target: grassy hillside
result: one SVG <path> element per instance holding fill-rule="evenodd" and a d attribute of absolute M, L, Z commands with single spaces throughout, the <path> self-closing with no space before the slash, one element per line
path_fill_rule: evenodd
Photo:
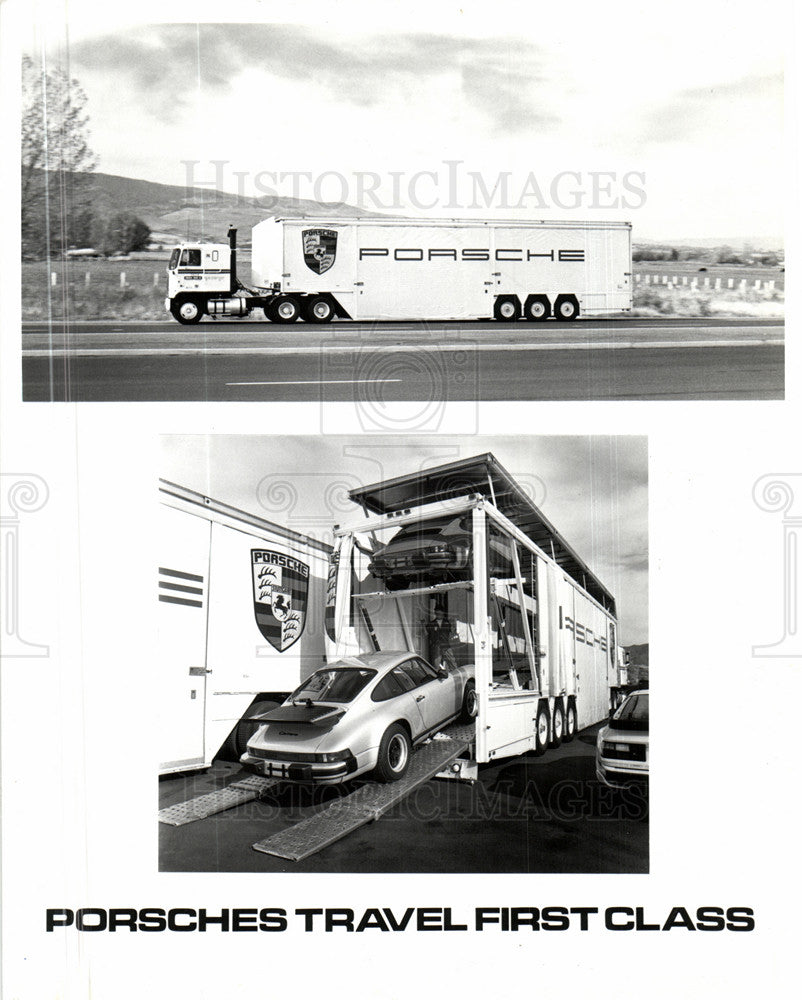
<path fill-rule="evenodd" d="M 191 239 L 219 239 L 224 237 L 229 223 L 239 226 L 243 240 L 248 239 L 253 225 L 271 215 L 286 217 L 333 215 L 340 217 L 377 217 L 379 213 L 367 212 L 350 205 L 329 205 L 306 200 L 283 197 L 254 199 L 218 191 L 164 184 L 96 172 L 93 176 L 93 208 L 100 215 L 128 211 L 143 219 L 154 233 L 168 237 L 171 243 L 175 237 Z"/>

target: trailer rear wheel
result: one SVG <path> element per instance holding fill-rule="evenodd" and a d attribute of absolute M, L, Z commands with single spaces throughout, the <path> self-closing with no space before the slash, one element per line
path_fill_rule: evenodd
<path fill-rule="evenodd" d="M 574 321 L 578 316 L 580 311 L 578 300 L 575 295 L 570 294 L 566 295 L 559 295 L 555 302 L 555 318 L 562 320 Z"/>
<path fill-rule="evenodd" d="M 549 745 L 551 729 L 548 705 L 546 701 L 539 701 L 535 719 L 535 741 L 536 739 L 535 754 L 538 756 L 543 754 Z"/>
<path fill-rule="evenodd" d="M 183 325 L 193 325 L 198 323 L 204 314 L 203 303 L 199 300 L 192 298 L 185 298 L 178 300 L 171 304 L 171 313 L 176 320 Z"/>
<path fill-rule="evenodd" d="M 552 738 L 550 744 L 551 748 L 558 748 L 563 741 L 565 730 L 565 715 L 561 701 L 558 698 L 555 702 L 552 720 Z"/>
<path fill-rule="evenodd" d="M 566 710 L 563 740 L 564 744 L 572 741 L 577 731 L 577 715 L 575 703 L 569 699 Z"/>
<path fill-rule="evenodd" d="M 497 321 L 517 321 L 520 316 L 521 307 L 517 296 L 511 295 L 503 295 L 496 298 L 494 306 L 494 316 Z"/>
<path fill-rule="evenodd" d="M 323 295 L 317 295 L 305 300 L 302 310 L 304 320 L 310 323 L 323 324 L 331 322 L 334 317 L 334 307 L 332 301 L 327 297 Z"/>
<path fill-rule="evenodd" d="M 376 773 L 385 782 L 396 781 L 403 777 L 409 766 L 411 751 L 411 743 L 408 733 L 401 724 L 396 723 L 390 726 L 384 734 L 380 743 Z"/>
<path fill-rule="evenodd" d="M 524 309 L 524 318 L 531 321 L 540 322 L 547 320 L 551 315 L 551 303 L 546 295 L 537 295 L 533 294 L 528 296 L 525 302 Z"/>
<path fill-rule="evenodd" d="M 271 303 L 268 307 L 268 314 L 272 322 L 277 323 L 291 323 L 296 322 L 300 315 L 300 307 L 298 302 L 294 297 L 288 296 L 280 296 Z"/>

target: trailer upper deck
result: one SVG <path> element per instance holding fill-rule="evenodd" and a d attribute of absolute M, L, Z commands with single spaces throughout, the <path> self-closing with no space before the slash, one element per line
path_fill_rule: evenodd
<path fill-rule="evenodd" d="M 550 522 L 534 502 L 490 452 L 480 455 L 351 490 L 348 496 L 366 511 L 381 515 L 412 509 L 429 503 L 473 495 L 485 497 L 504 515 L 608 611 L 615 615 L 615 598 Z"/>

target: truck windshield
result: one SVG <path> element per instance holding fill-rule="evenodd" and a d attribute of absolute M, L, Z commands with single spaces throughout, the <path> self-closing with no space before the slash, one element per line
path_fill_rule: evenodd
<path fill-rule="evenodd" d="M 179 248 L 174 248 L 171 254 L 168 266 L 168 269 L 173 270 L 177 267 L 179 259 L 180 253 Z"/>
<path fill-rule="evenodd" d="M 374 676 L 376 672 L 370 669 L 348 668 L 333 668 L 320 670 L 310 676 L 291 696 L 293 703 L 305 701 L 344 703 L 352 701 Z"/>

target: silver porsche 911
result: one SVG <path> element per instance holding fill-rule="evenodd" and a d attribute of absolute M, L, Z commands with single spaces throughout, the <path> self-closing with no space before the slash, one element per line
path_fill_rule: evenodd
<path fill-rule="evenodd" d="M 260 717 L 261 726 L 249 740 L 240 761 L 260 774 L 293 781 L 335 784 L 373 770 L 382 781 L 400 780 L 408 768 L 413 747 L 459 716 L 467 722 L 476 717 L 477 705 L 472 665 L 436 669 L 416 654 L 406 652 L 380 652 L 344 658 L 316 671 L 279 707 Z"/>

